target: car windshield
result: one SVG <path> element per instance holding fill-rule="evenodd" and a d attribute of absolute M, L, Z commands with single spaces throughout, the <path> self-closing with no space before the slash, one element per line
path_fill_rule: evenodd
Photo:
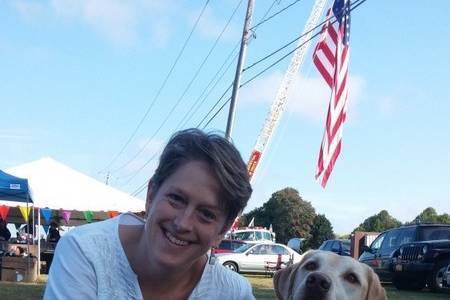
<path fill-rule="evenodd" d="M 343 251 L 350 251 L 351 245 L 350 241 L 343 241 L 342 243 L 342 247 Z"/>
<path fill-rule="evenodd" d="M 249 249 L 251 247 L 255 245 L 253 244 L 243 244 L 243 245 L 233 251 L 233 253 L 242 253 Z"/>
<path fill-rule="evenodd" d="M 234 238 L 238 240 L 253 240 L 255 239 L 254 234 L 254 232 L 250 231 L 245 231 L 247 232 L 242 232 L 234 233 Z"/>

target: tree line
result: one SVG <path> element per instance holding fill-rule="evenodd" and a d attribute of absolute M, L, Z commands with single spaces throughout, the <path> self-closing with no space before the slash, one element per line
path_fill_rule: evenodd
<path fill-rule="evenodd" d="M 315 249 L 319 247 L 323 241 L 336 238 L 331 222 L 322 214 L 316 214 L 315 210 L 309 201 L 304 200 L 296 189 L 287 187 L 272 194 L 269 200 L 259 207 L 241 216 L 240 221 L 240 226 L 245 226 L 255 217 L 255 225 L 268 228 L 271 226 L 276 235 L 277 242 L 285 244 L 293 237 L 304 238 L 303 249 Z M 439 215 L 434 208 L 428 207 L 411 221 L 404 224 L 389 214 L 386 210 L 382 210 L 378 213 L 365 219 L 361 224 L 351 232 L 357 231 L 380 232 L 403 225 L 419 223 L 441 223 L 450 224 L 450 216 L 446 213 Z M 344 237 L 349 238 L 350 233 Z"/>

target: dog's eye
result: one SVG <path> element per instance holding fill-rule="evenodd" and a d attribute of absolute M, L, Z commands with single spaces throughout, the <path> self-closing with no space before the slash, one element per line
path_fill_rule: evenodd
<path fill-rule="evenodd" d="M 359 281 L 356 275 L 352 273 L 348 273 L 350 274 L 345 275 L 345 278 L 348 282 L 353 283 L 358 283 Z"/>
<path fill-rule="evenodd" d="M 309 262 L 305 265 L 305 269 L 309 271 L 312 271 L 317 269 L 317 263 L 313 261 L 312 261 L 310 262 Z"/>

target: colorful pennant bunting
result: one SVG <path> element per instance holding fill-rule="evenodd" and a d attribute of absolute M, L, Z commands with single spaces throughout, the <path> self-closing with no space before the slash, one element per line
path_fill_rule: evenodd
<path fill-rule="evenodd" d="M 43 224 L 45 225 L 42 225 L 46 234 L 48 234 L 49 228 L 50 226 L 47 224 Z"/>
<path fill-rule="evenodd" d="M 6 223 L 8 214 L 9 210 L 9 207 L 5 205 L 1 205 L 0 208 L 0 216 Z"/>
<path fill-rule="evenodd" d="M 71 216 L 71 211 L 67 210 L 63 210 L 62 212 L 63 218 L 65 221 L 66 225 L 68 224 Z"/>
<path fill-rule="evenodd" d="M 45 224 L 48 224 L 52 215 L 52 209 L 48 208 L 42 208 L 40 209 L 43 216 L 45 220 Z"/>
<path fill-rule="evenodd" d="M 31 211 L 31 207 L 28 207 L 28 208 L 25 206 L 19 206 L 20 211 L 24 220 L 25 220 L 25 223 L 28 223 L 29 219 L 30 211 Z"/>
<path fill-rule="evenodd" d="M 119 215 L 119 212 L 117 211 L 112 210 L 114 211 L 108 211 L 108 214 L 110 218 L 113 218 Z"/>
<path fill-rule="evenodd" d="M 92 221 L 93 216 L 93 212 L 89 210 L 87 211 L 85 211 L 83 212 L 84 216 L 88 223 L 91 223 Z"/>
<path fill-rule="evenodd" d="M 90 210 L 85 210 L 87 211 L 83 211 L 84 217 L 88 223 L 91 223 L 92 222 L 92 218 L 94 215 L 94 213 Z"/>

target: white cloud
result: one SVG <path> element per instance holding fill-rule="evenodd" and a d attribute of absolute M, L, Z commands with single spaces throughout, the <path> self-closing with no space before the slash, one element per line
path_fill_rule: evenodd
<path fill-rule="evenodd" d="M 106 35 L 116 42 L 121 43 L 128 43 L 134 40 L 136 36 L 136 24 L 138 12 L 138 8 L 136 2 L 116 0 L 97 0 L 93 1 L 85 0 L 74 1 L 56 0 L 51 0 L 51 7 L 58 17 L 80 19 L 87 23 L 101 33 Z"/>
<path fill-rule="evenodd" d="M 44 13 L 45 9 L 44 3 L 36 1 L 14 0 L 16 1 L 11 2 L 12 6 L 17 10 L 22 18 L 28 21 L 34 20 L 35 18 L 40 16 Z"/>
<path fill-rule="evenodd" d="M 199 9 L 193 10 L 180 2 L 174 1 L 152 0 L 51 0 L 47 1 L 23 0 L 13 0 L 12 5 L 24 20 L 31 21 L 54 17 L 67 22 L 76 22 L 87 25 L 101 35 L 106 37 L 116 43 L 128 45 L 134 43 L 138 38 L 149 39 L 152 46 L 161 47 L 166 45 L 170 39 L 177 26 L 183 26 L 183 23 L 193 25 L 199 14 Z M 195 32 L 207 38 L 216 38 L 221 31 L 226 22 L 216 11 L 220 11 L 222 5 L 217 4 L 214 10 L 208 6 Z M 222 39 L 238 39 L 241 33 L 229 27 L 224 34 Z M 227 12 L 231 9 L 227 7 Z"/>
<path fill-rule="evenodd" d="M 167 43 L 174 26 L 173 22 L 176 13 L 180 17 L 185 19 L 187 14 L 184 8 L 180 9 L 180 4 L 175 2 L 158 0 L 136 0 L 132 1 L 124 0 L 51 0 L 46 2 L 27 0 L 14 0 L 11 5 L 20 15 L 23 19 L 28 21 L 39 20 L 40 18 L 55 17 L 66 21 L 84 23 L 102 35 L 116 43 L 121 44 L 129 44 L 134 42 L 139 35 L 149 35 L 151 39 L 152 44 L 161 45 Z"/>
<path fill-rule="evenodd" d="M 199 22 L 197 29 L 198 33 L 209 39 L 216 39 L 223 30 L 228 20 L 226 20 L 215 14 L 213 10 L 209 8 L 207 8 Z M 240 37 L 240 33 L 230 25 L 226 29 L 222 35 L 221 39 L 226 40 L 239 41 Z M 190 21 L 193 25 L 197 19 L 200 12 L 200 10 L 190 14 Z"/>
<path fill-rule="evenodd" d="M 385 96 L 379 100 L 379 109 L 382 114 L 386 116 L 390 116 L 394 114 L 396 109 L 396 105 L 397 105 L 396 99 L 390 96 Z"/>
<path fill-rule="evenodd" d="M 286 110 L 291 110 L 296 114 L 312 121 L 323 122 L 327 112 L 330 95 L 330 90 L 326 85 L 322 78 L 317 77 L 313 78 L 305 78 L 298 75 L 294 78 L 288 97 L 286 105 Z M 272 103 L 274 100 L 283 77 L 282 73 L 276 72 L 256 80 L 248 87 L 243 89 L 241 93 L 242 102 L 250 104 L 259 103 Z M 350 76 L 349 97 L 349 102 L 348 114 L 350 118 L 360 100 L 366 85 L 365 81 L 362 77 L 356 76 Z"/>

